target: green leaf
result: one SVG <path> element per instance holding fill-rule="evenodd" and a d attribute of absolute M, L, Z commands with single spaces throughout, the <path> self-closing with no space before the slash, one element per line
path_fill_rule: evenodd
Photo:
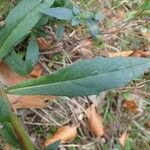
<path fill-rule="evenodd" d="M 58 146 L 60 145 L 60 141 L 57 141 L 53 143 L 48 146 L 47 146 L 45 150 L 57 150 Z"/>
<path fill-rule="evenodd" d="M 150 59 L 148 58 L 137 58 L 133 57 L 125 58 L 120 57 L 114 58 L 107 58 L 100 57 L 89 60 L 79 61 L 51 75 L 50 75 L 36 79 L 30 80 L 27 81 L 19 84 L 17 84 L 7 89 L 9 94 L 26 95 L 47 95 L 68 96 L 72 97 L 77 96 L 82 96 L 98 94 L 103 91 L 120 87 L 126 84 L 130 81 L 140 76 L 144 71 L 150 67 Z"/>
<path fill-rule="evenodd" d="M 39 55 L 39 49 L 37 41 L 35 36 L 33 34 L 31 37 L 31 40 L 28 46 L 26 54 L 26 65 L 27 73 L 30 73 L 33 69 L 36 64 L 37 64 Z"/>
<path fill-rule="evenodd" d="M 98 25 L 98 21 L 97 21 L 93 19 L 88 19 L 87 22 L 87 24 L 91 32 L 94 37 L 99 38 L 100 36 L 100 30 Z"/>
<path fill-rule="evenodd" d="M 20 39 L 24 38 L 26 35 L 30 33 L 32 29 L 36 24 L 38 22 L 42 15 L 41 11 L 46 9 L 48 6 L 46 2 L 43 2 L 42 4 L 42 0 L 24 0 L 19 3 L 18 4 L 15 8 L 11 10 L 5 21 L 6 25 L 5 25 L 0 32 L 0 59 L 4 58 L 11 50 L 11 48 L 18 44 L 20 41 Z"/>
<path fill-rule="evenodd" d="M 39 54 L 39 50 L 36 38 L 33 34 L 29 43 L 26 54 L 26 58 L 25 62 L 13 49 L 4 59 L 4 62 L 9 65 L 9 67 L 17 73 L 23 76 L 24 75 L 26 75 L 30 73 L 31 72 L 38 61 Z"/>
<path fill-rule="evenodd" d="M 46 10 L 42 11 L 43 13 L 51 17 L 54 17 L 61 20 L 71 20 L 74 16 L 72 10 L 68 8 L 58 7 L 54 7 L 56 8 L 50 8 Z"/>
<path fill-rule="evenodd" d="M 10 4 L 9 0 L 0 0 L 0 16 L 1 16 L 6 12 L 7 12 L 10 6 Z"/>
<path fill-rule="evenodd" d="M 23 61 L 21 57 L 13 50 L 4 58 L 4 62 L 9 66 L 11 70 L 13 70 L 17 73 L 21 75 L 26 75 L 27 73 L 26 65 L 25 61 Z"/>
<path fill-rule="evenodd" d="M 10 118 L 10 112 L 9 107 L 5 99 L 5 97 L 4 99 L 1 95 L 0 98 L 0 123 L 4 122 L 8 122 Z"/>
<path fill-rule="evenodd" d="M 7 143 L 17 148 L 21 147 L 20 146 L 19 142 L 15 133 L 11 124 L 9 123 L 4 123 L 3 126 L 3 135 Z"/>
<path fill-rule="evenodd" d="M 148 0 L 144 0 L 144 2 L 141 7 L 141 11 L 148 10 L 150 10 L 150 1 Z"/>

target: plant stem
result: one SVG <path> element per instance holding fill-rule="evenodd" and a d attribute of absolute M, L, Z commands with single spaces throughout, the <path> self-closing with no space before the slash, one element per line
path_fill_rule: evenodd
<path fill-rule="evenodd" d="M 33 150 L 37 149 L 35 147 L 29 138 L 27 134 L 20 121 L 20 119 L 19 121 L 15 113 L 13 112 L 10 117 L 10 119 L 11 125 L 12 125 L 15 132 L 20 142 L 21 143 L 24 150 Z"/>
<path fill-rule="evenodd" d="M 9 107 L 10 111 L 10 122 L 18 138 L 18 139 L 20 142 L 23 150 L 36 150 L 36 148 L 32 142 L 31 141 L 28 135 L 23 127 L 22 123 L 20 121 L 17 117 L 13 110 L 9 101 L 7 95 L 6 91 L 1 87 L 0 88 L 0 96 L 1 96 L 5 99 L 5 103 L 7 103 Z"/>

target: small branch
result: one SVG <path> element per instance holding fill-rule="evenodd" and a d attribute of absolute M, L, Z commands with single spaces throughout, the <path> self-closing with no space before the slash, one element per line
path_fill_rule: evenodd
<path fill-rule="evenodd" d="M 17 117 L 13 110 L 9 101 L 7 97 L 6 91 L 3 88 L 1 82 L 0 85 L 0 96 L 1 96 L 5 99 L 5 103 L 7 103 L 9 107 L 10 111 L 10 122 L 18 138 L 18 139 L 20 142 L 23 149 L 24 150 L 36 150 L 36 148 L 32 142 L 31 141 L 28 135 L 23 127 L 21 122 L 20 121 Z"/>

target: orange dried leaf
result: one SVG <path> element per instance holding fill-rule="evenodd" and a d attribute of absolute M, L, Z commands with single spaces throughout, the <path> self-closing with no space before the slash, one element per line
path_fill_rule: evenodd
<path fill-rule="evenodd" d="M 12 147 L 8 144 L 6 144 L 3 149 L 4 150 L 12 150 Z"/>
<path fill-rule="evenodd" d="M 48 100 L 53 100 L 56 98 L 53 96 L 16 96 L 8 95 L 8 98 L 11 99 L 12 105 L 12 106 L 14 109 L 14 110 L 22 108 L 34 108 L 41 109 L 45 107 L 46 107 L 46 105 L 45 101 Z"/>
<path fill-rule="evenodd" d="M 93 42 L 91 37 L 89 38 L 87 38 L 81 41 L 80 45 L 82 46 L 80 47 L 89 48 L 87 49 L 92 48 L 92 44 Z"/>
<path fill-rule="evenodd" d="M 129 100 L 125 102 L 124 101 L 123 107 L 126 108 L 131 112 L 136 114 L 140 111 L 138 111 L 138 107 L 134 100 Z"/>
<path fill-rule="evenodd" d="M 109 52 L 108 55 L 110 57 L 117 57 L 122 56 L 123 57 L 127 57 L 133 54 L 135 52 L 132 50 L 128 50 L 130 51 L 125 51 L 113 52 Z"/>
<path fill-rule="evenodd" d="M 9 69 L 7 65 L 1 61 L 0 62 L 0 82 L 1 80 L 2 84 L 7 85 L 9 86 L 20 82 L 23 81 L 27 80 L 29 78 L 21 76 L 17 74 L 13 71 Z"/>
<path fill-rule="evenodd" d="M 138 57 L 150 57 L 150 51 L 138 50 L 129 50 L 127 51 L 112 52 L 109 52 L 108 55 L 110 57 L 120 57 L 118 56 L 127 57 L 131 56 Z"/>
<path fill-rule="evenodd" d="M 42 66 L 39 64 L 37 64 L 34 68 L 32 72 L 31 71 L 31 76 L 36 78 L 41 76 L 42 74 Z"/>
<path fill-rule="evenodd" d="M 147 40 L 149 43 L 150 41 L 150 32 L 144 32 L 143 35 Z"/>
<path fill-rule="evenodd" d="M 69 126 L 66 126 L 59 128 L 57 132 L 52 136 L 52 138 L 46 140 L 45 142 L 45 146 L 49 146 L 47 145 L 54 143 L 56 141 L 60 140 L 62 144 L 63 143 L 67 143 L 73 141 L 77 135 L 77 126 L 71 126 L 73 127 Z"/>
<path fill-rule="evenodd" d="M 88 123 L 91 130 L 97 137 L 102 137 L 104 134 L 104 129 L 103 120 L 101 116 L 96 112 L 96 109 L 94 104 L 91 105 L 91 106 L 86 109 L 86 112 L 88 116 Z"/>
<path fill-rule="evenodd" d="M 52 43 L 52 41 L 47 41 L 44 37 L 40 37 L 37 39 L 38 43 L 38 44 L 41 50 L 49 49 Z"/>
<path fill-rule="evenodd" d="M 119 143 L 123 146 L 125 146 L 126 142 L 128 138 L 128 132 L 126 130 L 121 136 L 119 139 Z"/>
<path fill-rule="evenodd" d="M 150 120 L 148 120 L 145 124 L 146 127 L 149 128 L 150 128 Z"/>
<path fill-rule="evenodd" d="M 38 108 L 40 109 L 45 107 L 45 100 L 51 100 L 57 98 L 53 96 L 20 96 L 8 95 L 8 97 L 14 109 L 15 110 L 21 108 Z M 2 83 L 3 84 L 9 86 L 26 80 L 30 78 L 24 77 L 23 77 L 17 74 L 13 71 L 9 69 L 7 65 L 1 61 L 0 62 L 0 70 L 1 68 L 0 75 L 0 80 Z"/>

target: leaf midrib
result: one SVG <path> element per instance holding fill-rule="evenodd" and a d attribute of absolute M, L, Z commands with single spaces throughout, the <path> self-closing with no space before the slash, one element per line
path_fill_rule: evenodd
<path fill-rule="evenodd" d="M 92 77 L 100 75 L 104 74 L 102 75 L 107 75 L 107 74 L 116 72 L 118 71 L 111 71 L 106 73 L 102 73 L 95 75 L 88 76 L 81 78 L 83 77 L 79 78 L 76 78 L 72 80 L 67 80 L 56 82 L 55 82 L 48 84 L 44 84 L 32 86 L 32 85 L 28 87 L 17 88 L 17 87 L 13 89 L 7 90 L 12 92 L 11 93 L 13 92 L 11 91 L 20 91 L 18 90 L 22 89 L 20 90 L 27 89 L 38 87 L 42 87 L 53 84 L 54 85 L 55 85 L 65 82 L 72 82 L 72 84 L 74 80 L 78 80 Z M 140 63 L 142 64 L 134 65 L 134 67 L 137 67 L 145 64 L 147 63 Z M 121 69 L 122 70 L 129 69 L 127 68 L 132 68 L 131 65 L 130 67 L 126 67 Z M 149 63 L 150 63 L 150 62 L 146 62 Z"/>

